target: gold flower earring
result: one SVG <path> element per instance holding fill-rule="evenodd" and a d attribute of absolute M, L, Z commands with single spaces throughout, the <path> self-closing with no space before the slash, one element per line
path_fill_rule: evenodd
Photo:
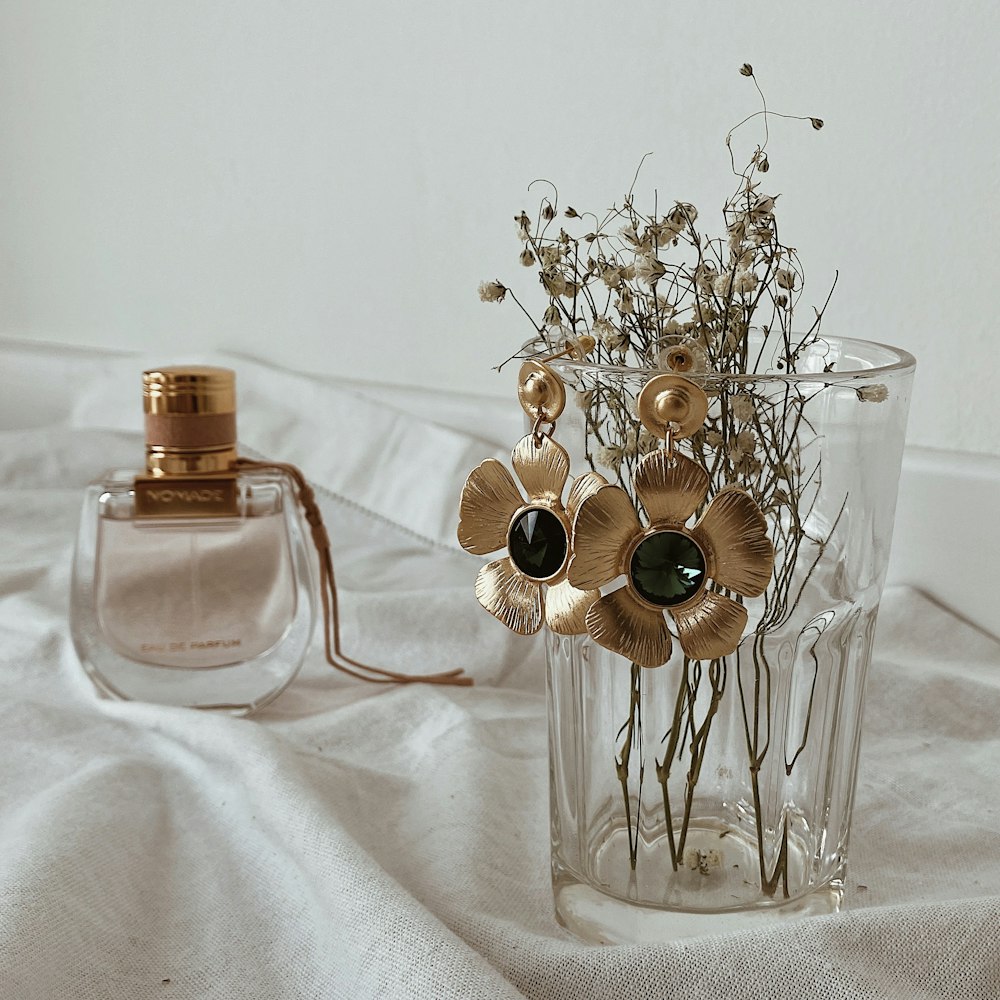
<path fill-rule="evenodd" d="M 545 622 L 555 632 L 566 635 L 586 633 L 586 612 L 601 595 L 596 589 L 577 589 L 566 582 L 573 517 L 586 499 L 608 485 L 606 479 L 592 471 L 574 480 L 564 504 L 562 499 L 570 468 L 569 455 L 552 437 L 567 398 L 561 377 L 544 362 L 569 354 L 584 355 L 590 348 L 582 337 L 580 345 L 545 358 L 525 361 L 519 372 L 518 400 L 534 427 L 514 448 L 510 460 L 521 486 L 499 461 L 488 458 L 470 474 L 461 493 L 458 539 L 463 548 L 476 555 L 487 555 L 506 549 L 507 555 L 483 566 L 476 581 L 476 595 L 481 605 L 511 630 L 524 636 L 537 633 Z"/>
<path fill-rule="evenodd" d="M 673 638 L 664 613 L 671 616 L 682 651 L 692 660 L 718 659 L 736 651 L 748 620 L 747 608 L 724 592 L 752 598 L 764 593 L 773 571 L 774 553 L 763 514 L 748 493 L 734 485 L 719 490 L 694 526 L 686 526 L 708 495 L 711 478 L 701 466 L 675 451 L 675 443 L 696 433 L 708 413 L 708 398 L 696 384 L 680 376 L 665 374 L 651 379 L 639 394 L 636 408 L 647 431 L 664 440 L 664 447 L 645 455 L 638 463 L 633 480 L 634 491 L 648 522 L 645 527 L 630 496 L 621 487 L 608 485 L 591 492 L 579 505 L 574 521 L 568 583 L 584 591 L 602 587 L 624 575 L 625 584 L 592 603 L 585 616 L 586 629 L 597 643 L 643 667 L 660 666 L 670 658 Z"/>

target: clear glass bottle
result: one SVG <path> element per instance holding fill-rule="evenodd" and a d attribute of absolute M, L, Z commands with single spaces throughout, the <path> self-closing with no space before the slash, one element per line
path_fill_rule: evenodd
<path fill-rule="evenodd" d="M 99 690 L 109 697 L 248 714 L 273 700 L 294 678 L 307 651 L 315 619 L 309 550 L 291 482 L 279 472 L 236 469 L 235 375 L 228 368 L 181 367 L 145 371 L 143 396 L 146 424 L 146 468 L 139 471 L 111 470 L 87 488 L 73 569 L 71 620 L 74 643 L 83 666 Z"/>

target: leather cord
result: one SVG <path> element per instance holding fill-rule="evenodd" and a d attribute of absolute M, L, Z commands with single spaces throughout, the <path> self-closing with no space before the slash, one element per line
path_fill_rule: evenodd
<path fill-rule="evenodd" d="M 277 471 L 286 474 L 295 484 L 298 501 L 303 510 L 319 560 L 321 585 L 320 589 L 324 620 L 324 639 L 326 659 L 333 667 L 353 677 L 373 683 L 426 683 L 459 686 L 472 686 L 473 679 L 464 675 L 462 668 L 431 674 L 405 674 L 364 663 L 348 656 L 343 652 L 340 641 L 340 618 L 337 589 L 329 537 L 312 488 L 299 468 L 289 463 L 262 461 L 238 458 L 236 467 L 245 470 Z"/>

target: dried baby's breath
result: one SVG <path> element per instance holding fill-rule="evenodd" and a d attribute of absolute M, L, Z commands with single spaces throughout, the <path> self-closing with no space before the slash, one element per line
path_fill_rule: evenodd
<path fill-rule="evenodd" d="M 503 284 L 498 281 L 480 283 L 478 291 L 480 300 L 484 302 L 502 302 L 508 290 Z"/>
<path fill-rule="evenodd" d="M 752 396 L 746 393 L 741 393 L 731 397 L 729 401 L 729 406 L 730 412 L 735 419 L 741 422 L 746 423 L 753 419 L 756 412 Z"/>
<path fill-rule="evenodd" d="M 595 456 L 597 464 L 606 468 L 615 470 L 619 469 L 625 456 L 624 450 L 621 445 L 607 445 L 598 447 Z"/>
<path fill-rule="evenodd" d="M 878 403 L 883 402 L 889 397 L 888 389 L 886 385 L 879 383 L 862 387 L 856 390 L 857 396 L 860 401 Z"/>
<path fill-rule="evenodd" d="M 778 216 L 781 193 L 763 186 L 768 166 L 768 121 L 777 114 L 764 107 L 746 118 L 726 137 L 731 154 L 733 135 L 746 123 L 762 118 L 765 141 L 753 147 L 742 171 L 735 168 L 736 189 L 722 204 L 720 236 L 710 236 L 698 229 L 702 213 L 690 202 L 680 197 L 663 208 L 642 212 L 632 192 L 603 214 L 583 213 L 573 206 L 560 213 L 555 186 L 540 201 L 536 227 L 524 210 L 514 218 L 523 244 L 519 260 L 527 266 L 537 263 L 540 284 L 549 301 L 539 330 L 556 329 L 556 318 L 576 336 L 591 335 L 599 342 L 594 360 L 603 363 L 662 367 L 661 352 L 680 337 L 704 351 L 704 372 L 724 374 L 770 369 L 795 373 L 802 353 L 818 336 L 825 305 L 815 308 L 803 333 L 793 333 L 804 288 L 803 273 L 796 251 L 779 238 Z M 488 302 L 516 296 L 496 281 L 483 296 Z M 776 349 L 750 350 L 752 335 L 776 343 Z M 752 66 L 744 64 L 740 71 L 759 90 Z M 557 351 L 562 347 L 547 335 L 547 347 Z M 820 119 L 805 117 L 814 126 Z"/>
<path fill-rule="evenodd" d="M 554 303 L 550 303 L 545 312 L 543 318 L 544 324 L 549 327 L 557 327 L 561 326 L 562 320 L 562 314 L 558 306 Z"/>
<path fill-rule="evenodd" d="M 779 115 L 768 109 L 751 64 L 738 68 L 760 96 L 760 108 L 739 122 L 725 139 L 735 180 L 733 192 L 722 201 L 713 236 L 705 215 L 677 191 L 640 208 L 632 186 L 621 201 L 596 214 L 571 207 L 560 212 L 558 191 L 551 184 L 532 221 L 524 211 L 515 217 L 521 264 L 537 266 L 539 286 L 546 300 L 541 324 L 499 280 L 479 286 L 483 301 L 502 301 L 507 294 L 527 314 L 543 343 L 538 353 L 554 353 L 593 337 L 592 362 L 679 373 L 703 385 L 710 404 L 705 426 L 676 447 L 705 471 L 714 492 L 736 485 L 747 491 L 765 514 L 777 557 L 773 576 L 754 613 L 757 638 L 786 622 L 797 606 L 813 568 L 836 528 L 836 522 L 820 535 L 807 534 L 808 512 L 821 480 L 819 463 L 809 464 L 807 407 L 814 396 L 790 383 L 781 394 L 770 393 L 746 376 L 797 373 L 810 347 L 818 341 L 826 303 L 803 303 L 805 273 L 795 249 L 781 236 L 781 194 L 771 183 L 770 130 L 773 119 L 795 118 L 820 130 L 819 117 Z M 611 472 L 630 491 L 640 459 L 663 443 L 638 421 L 634 386 L 611 379 L 597 390 L 575 391 L 574 400 L 583 412 L 587 457 L 593 468 Z M 685 732 L 698 733 L 690 752 L 690 775 L 699 773 L 712 723 L 711 714 L 694 725 L 682 706 L 703 701 L 695 680 L 692 690 L 682 692 L 671 730 L 675 743 Z M 736 664 L 714 663 L 718 676 L 752 671 L 756 690 L 770 690 L 770 665 L 764 644 L 754 641 Z M 776 893 L 789 855 L 766 856 L 763 833 L 757 834 L 762 890 L 770 896 Z M 738 167 L 732 139 L 750 121 L 763 125 L 763 134 Z M 881 402 L 889 395 L 884 385 L 868 385 L 855 390 L 861 402 Z M 641 698 L 633 691 L 625 733 L 635 726 Z M 655 769 L 666 797 L 670 750 Z M 748 715 L 747 747 L 759 748 L 760 731 Z M 625 795 L 629 766 L 625 751 L 617 762 Z M 687 828 L 694 796 L 685 803 L 678 828 Z M 696 665 L 697 677 L 712 677 L 708 664 Z M 756 768 L 747 779 L 756 794 L 758 777 Z M 801 315 L 809 316 L 800 331 L 795 324 Z M 639 838 L 630 828 L 630 845 Z M 675 856 L 675 869 L 686 856 Z"/>

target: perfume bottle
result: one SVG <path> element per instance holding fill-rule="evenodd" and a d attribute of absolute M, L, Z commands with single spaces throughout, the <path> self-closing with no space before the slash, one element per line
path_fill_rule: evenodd
<path fill-rule="evenodd" d="M 176 367 L 147 371 L 142 378 L 146 433 L 146 466 L 141 471 L 111 470 L 87 489 L 75 554 L 71 606 L 72 635 L 81 662 L 99 691 L 110 697 L 208 709 L 244 716 L 271 701 L 292 681 L 304 657 L 314 628 L 314 603 L 310 556 L 292 484 L 282 472 L 241 469 L 237 466 L 235 376 L 228 368 Z"/>

